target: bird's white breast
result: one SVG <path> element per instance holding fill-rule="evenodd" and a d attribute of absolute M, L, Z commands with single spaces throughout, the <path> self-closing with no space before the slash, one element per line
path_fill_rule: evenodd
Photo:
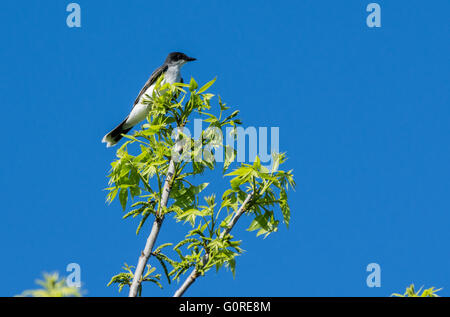
<path fill-rule="evenodd" d="M 169 66 L 166 72 L 165 71 L 164 81 L 169 83 L 172 84 L 176 82 L 179 82 L 181 78 L 181 68 L 182 64 L 176 64 L 178 65 Z"/>
<path fill-rule="evenodd" d="M 155 84 L 152 84 L 145 92 L 140 98 L 139 102 L 135 105 L 130 114 L 128 118 L 126 123 L 127 127 L 131 127 L 137 124 L 146 118 L 150 109 L 151 104 L 143 104 L 143 100 L 147 97 L 144 95 L 152 96 Z M 167 70 L 164 74 L 164 78 L 161 84 L 168 83 L 172 84 L 176 82 L 180 82 L 181 78 L 181 72 L 180 72 L 182 64 L 177 65 L 169 66 Z"/>

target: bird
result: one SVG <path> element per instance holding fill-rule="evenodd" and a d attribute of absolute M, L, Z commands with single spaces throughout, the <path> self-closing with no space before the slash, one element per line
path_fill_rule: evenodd
<path fill-rule="evenodd" d="M 145 95 L 153 96 L 152 95 L 155 85 L 160 77 L 164 75 L 161 85 L 168 83 L 172 84 L 176 82 L 183 82 L 181 75 L 181 67 L 188 62 L 195 61 L 197 58 L 190 57 L 183 53 L 179 52 L 170 52 L 166 58 L 163 64 L 155 70 L 153 72 L 139 93 L 135 100 L 131 111 L 127 117 L 122 122 L 102 138 L 102 143 L 105 143 L 108 148 L 117 144 L 123 136 L 123 134 L 127 134 L 132 128 L 146 118 L 151 108 L 151 103 L 144 104 L 144 99 Z"/>

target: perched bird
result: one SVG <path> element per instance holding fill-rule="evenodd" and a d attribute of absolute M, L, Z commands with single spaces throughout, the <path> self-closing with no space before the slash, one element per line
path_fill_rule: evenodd
<path fill-rule="evenodd" d="M 171 52 L 167 57 L 164 63 L 153 72 L 134 102 L 133 108 L 128 116 L 116 127 L 103 137 L 102 142 L 107 144 L 107 147 L 115 146 L 122 137 L 122 134 L 126 134 L 137 124 L 145 119 L 149 112 L 152 104 L 143 104 L 143 99 L 146 94 L 150 96 L 152 95 L 154 87 L 160 76 L 164 75 L 164 78 L 161 84 L 167 83 L 183 82 L 180 70 L 185 63 L 196 60 L 195 58 L 189 57 L 183 53 L 179 52 Z"/>

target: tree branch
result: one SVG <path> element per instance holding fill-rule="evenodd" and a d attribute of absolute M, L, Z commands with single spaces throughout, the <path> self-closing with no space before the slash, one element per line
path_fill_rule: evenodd
<path fill-rule="evenodd" d="M 221 233 L 220 237 L 222 238 L 229 234 L 234 226 L 237 222 L 241 216 L 247 209 L 249 203 L 254 196 L 254 192 L 251 192 L 246 198 L 239 209 L 235 213 L 228 223 L 226 229 Z M 181 297 L 185 292 L 195 281 L 200 275 L 200 274 L 195 268 L 182 285 L 175 293 L 172 297 Z M 203 258 L 202 263 L 206 263 L 208 259 L 207 253 Z"/>
<path fill-rule="evenodd" d="M 173 158 L 171 158 L 162 192 L 160 207 L 156 215 L 156 217 L 153 223 L 152 229 L 147 239 L 145 247 L 140 256 L 138 262 L 133 278 L 129 293 L 129 297 L 135 297 L 138 295 L 138 291 L 142 281 L 142 278 L 145 267 L 152 253 L 154 245 L 164 220 L 163 210 L 167 207 L 168 200 L 169 198 L 173 180 L 175 175 L 175 162 Z M 182 146 L 178 143 L 180 135 L 185 125 L 178 127 L 178 132 L 175 144 L 175 151 L 180 154 L 182 150 Z"/>

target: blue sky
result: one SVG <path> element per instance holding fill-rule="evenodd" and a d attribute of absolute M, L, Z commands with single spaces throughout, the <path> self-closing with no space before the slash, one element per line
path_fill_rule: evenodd
<path fill-rule="evenodd" d="M 244 230 L 248 219 L 239 224 L 235 233 L 242 241 L 246 253 L 238 259 L 236 279 L 228 271 L 210 272 L 188 291 L 190 296 L 386 296 L 403 290 L 409 284 L 444 287 L 441 295 L 448 296 L 450 288 L 449 224 L 450 220 L 450 110 L 448 1 L 378 1 L 382 9 L 382 28 L 371 29 L 366 26 L 366 5 L 371 1 L 207 1 L 78 1 L 82 10 L 82 28 L 70 30 L 66 25 L 66 5 L 71 1 L 2 1 L 0 13 L 0 64 L 2 77 L 0 89 L 3 117 L 2 154 L 0 158 L 0 193 L 3 217 L 0 222 L 1 272 L 0 296 L 10 296 L 34 287 L 34 281 L 45 271 L 65 272 L 66 265 L 72 262 L 80 263 L 83 283 L 88 296 L 118 296 L 117 289 L 106 285 L 112 275 L 118 273 L 124 261 L 133 266 L 145 241 L 145 234 L 135 236 L 136 221 L 123 221 L 118 201 L 109 206 L 105 202 L 106 175 L 115 152 L 100 143 L 102 136 L 125 116 L 138 92 L 154 68 L 161 64 L 168 52 L 178 50 L 198 58 L 197 62 L 185 66 L 182 76 L 204 82 L 218 76 L 212 91 L 220 94 L 227 103 L 240 111 L 245 126 L 280 127 L 280 150 L 287 152 L 289 159 L 285 167 L 294 170 L 298 188 L 290 197 L 292 220 L 289 230 L 284 227 L 264 240 Z M 366 266 L 373 261 L 381 265 L 381 288 L 366 287 Z M 157 243 L 170 241 L 186 228 L 167 220 Z M 162 290 L 149 285 L 144 290 L 145 296 L 170 296 L 176 288 L 176 283 Z M 218 179 L 217 192 L 225 189 L 226 181 Z M 148 223 L 142 233 L 150 231 Z"/>

